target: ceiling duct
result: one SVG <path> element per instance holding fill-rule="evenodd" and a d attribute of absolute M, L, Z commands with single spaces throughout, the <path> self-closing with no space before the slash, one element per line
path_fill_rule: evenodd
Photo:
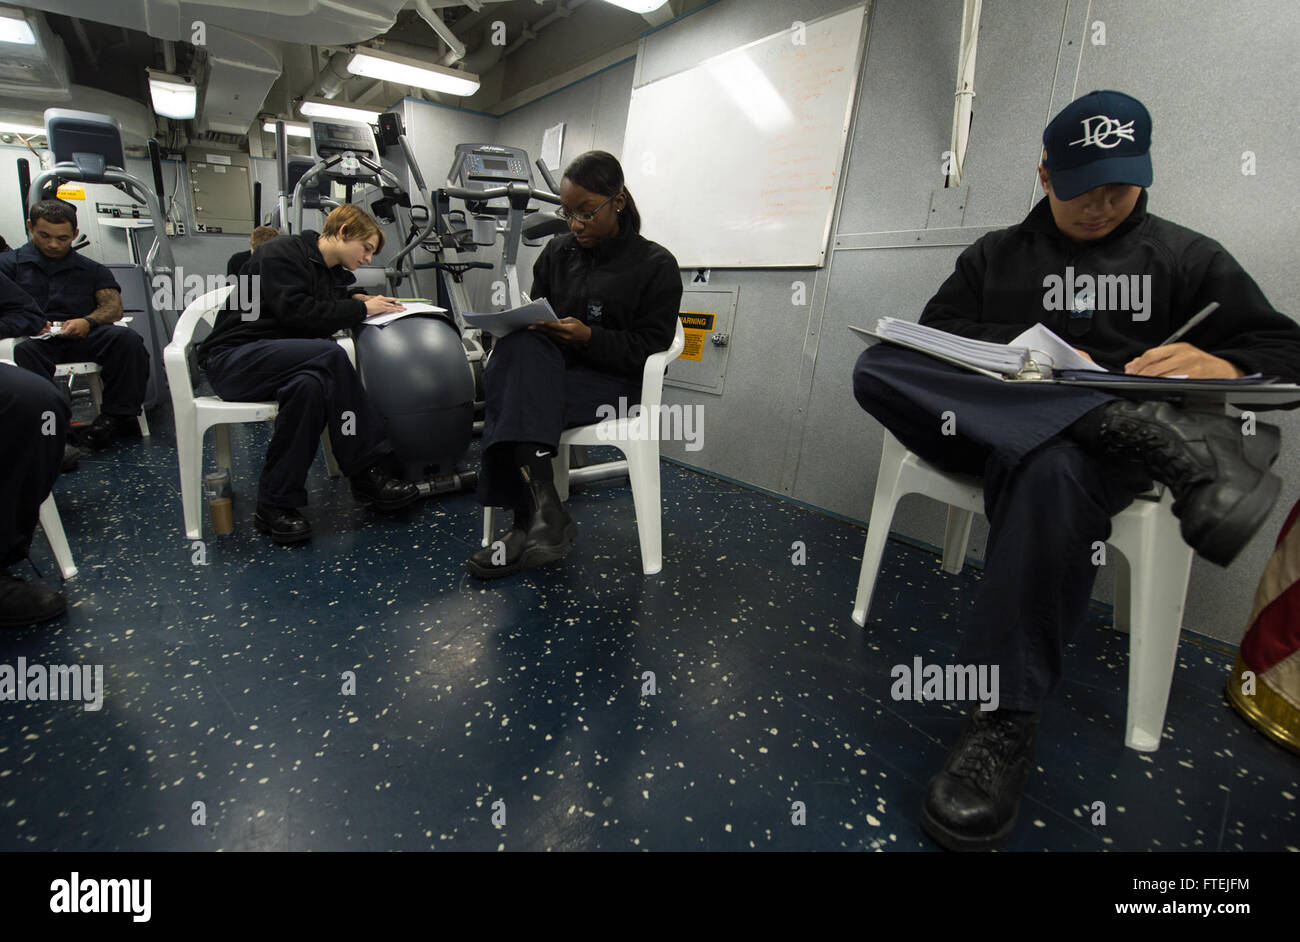
<path fill-rule="evenodd" d="M 192 23 L 198 22 L 249 35 L 298 44 L 343 45 L 362 42 L 391 29 L 397 14 L 410 0 L 308 0 L 220 0 L 221 6 L 184 0 L 140 0 L 109 2 L 102 0 L 22 0 L 25 7 L 138 30 L 154 38 L 192 42 Z M 465 5 L 460 2 L 448 3 L 431 0 L 433 8 Z"/>
<path fill-rule="evenodd" d="M 10 45 L 0 63 L 0 108 L 11 107 L 24 110 L 39 109 L 71 100 L 71 88 L 68 56 L 63 41 L 53 33 L 44 17 L 38 15 L 27 17 L 36 39 L 35 45 Z"/>

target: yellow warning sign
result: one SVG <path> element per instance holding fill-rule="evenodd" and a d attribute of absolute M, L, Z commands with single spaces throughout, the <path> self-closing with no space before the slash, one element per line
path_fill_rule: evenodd
<path fill-rule="evenodd" d="M 683 326 L 685 341 L 684 348 L 680 358 L 686 360 L 701 362 L 705 339 L 713 329 L 717 314 L 712 313 L 692 312 L 681 312 L 679 316 Z"/>
<path fill-rule="evenodd" d="M 84 186 L 61 185 L 57 191 L 57 198 L 65 200 L 78 200 L 83 201 L 86 199 Z"/>

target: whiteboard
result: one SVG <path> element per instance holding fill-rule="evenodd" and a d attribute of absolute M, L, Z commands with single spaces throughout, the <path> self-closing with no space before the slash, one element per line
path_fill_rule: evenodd
<path fill-rule="evenodd" d="M 672 251 L 682 268 L 808 267 L 824 264 L 863 46 L 865 4 L 808 24 L 800 24 L 632 91 L 622 159 L 627 186 L 643 217 L 642 233 Z"/>

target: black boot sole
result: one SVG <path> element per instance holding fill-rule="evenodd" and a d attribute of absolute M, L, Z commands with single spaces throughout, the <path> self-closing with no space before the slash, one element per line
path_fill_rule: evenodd
<path fill-rule="evenodd" d="M 384 513 L 393 513 L 419 502 L 425 496 L 417 492 L 411 497 L 393 501 L 383 502 L 354 492 L 353 497 L 364 506 L 373 510 Z"/>
<path fill-rule="evenodd" d="M 292 534 L 278 533 L 271 527 L 255 515 L 253 523 L 256 530 L 261 533 L 270 535 L 275 542 L 280 545 L 293 545 L 311 540 L 311 532 Z"/>
<path fill-rule="evenodd" d="M 1018 809 L 1007 824 L 993 835 L 987 836 L 972 837 L 951 829 L 940 822 L 930 814 L 928 807 L 923 804 L 920 816 L 921 827 L 929 837 L 946 850 L 957 852 L 981 852 L 995 849 L 1007 840 L 1013 832 L 1018 818 Z"/>
<path fill-rule="evenodd" d="M 1194 545 L 1195 551 L 1205 559 L 1222 567 L 1227 567 L 1259 530 L 1274 506 L 1281 490 L 1281 479 L 1267 470 L 1262 475 L 1256 487 L 1233 507 L 1218 524 Z"/>

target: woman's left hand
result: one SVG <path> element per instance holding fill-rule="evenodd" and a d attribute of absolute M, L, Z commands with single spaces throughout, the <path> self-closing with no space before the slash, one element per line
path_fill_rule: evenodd
<path fill-rule="evenodd" d="M 572 317 L 566 317 L 554 322 L 543 321 L 530 325 L 529 329 L 540 331 L 555 341 L 572 344 L 585 344 L 590 340 L 592 332 L 590 328 L 579 319 Z"/>

